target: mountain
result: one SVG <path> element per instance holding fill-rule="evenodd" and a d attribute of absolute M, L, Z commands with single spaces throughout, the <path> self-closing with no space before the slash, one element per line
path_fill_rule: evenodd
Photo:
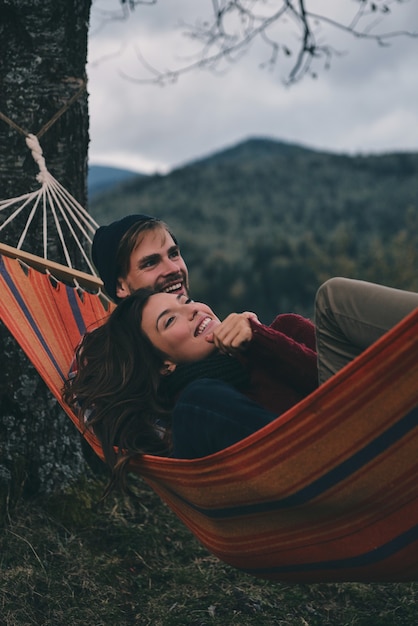
<path fill-rule="evenodd" d="M 88 172 L 88 194 L 90 199 L 94 196 L 109 190 L 121 184 L 138 177 L 143 177 L 146 175 L 129 170 L 114 167 L 95 165 L 89 165 Z"/>
<path fill-rule="evenodd" d="M 91 201 L 89 210 L 99 223 L 107 223 L 125 214 L 141 212 L 160 217 L 167 222 L 180 241 L 183 254 L 189 266 L 193 297 L 210 303 L 221 316 L 232 310 L 256 310 L 264 321 L 270 321 L 277 311 L 295 311 L 310 315 L 315 292 L 321 282 L 333 275 L 346 275 L 418 291 L 418 153 L 401 153 L 351 156 L 326 152 L 264 138 L 253 138 L 162 175 L 135 178 Z"/>

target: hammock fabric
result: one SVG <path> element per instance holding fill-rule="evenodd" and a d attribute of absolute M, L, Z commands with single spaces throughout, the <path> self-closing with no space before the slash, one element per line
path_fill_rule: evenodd
<path fill-rule="evenodd" d="M 142 476 L 208 549 L 223 561 L 252 575 L 270 579 L 299 582 L 342 581 L 416 581 L 418 571 L 418 309 L 338 374 L 303 401 L 269 425 L 228 449 L 202 459 L 184 460 L 144 456 L 132 464 L 132 471 Z M 2 256 L 0 266 L 0 316 L 58 400 L 62 404 L 60 391 L 80 336 L 109 313 L 99 297 L 53 280 L 50 276 L 21 266 L 21 262 Z M 100 445 L 90 433 L 84 433 L 90 444 L 101 457 Z M 78 428 L 78 418 L 64 407 Z"/>

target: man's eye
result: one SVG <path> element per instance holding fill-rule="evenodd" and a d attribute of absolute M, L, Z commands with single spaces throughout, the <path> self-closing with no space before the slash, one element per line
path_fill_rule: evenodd
<path fill-rule="evenodd" d="M 171 257 L 169 258 L 176 258 L 180 256 L 180 252 L 179 250 L 175 250 L 171 252 L 169 256 Z"/>

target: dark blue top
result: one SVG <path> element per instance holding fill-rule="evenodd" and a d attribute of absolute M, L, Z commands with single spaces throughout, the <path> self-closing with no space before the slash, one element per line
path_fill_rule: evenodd
<path fill-rule="evenodd" d="M 198 458 L 214 453 L 237 442 L 258 430 L 276 418 L 277 414 L 268 411 L 226 383 L 215 379 L 199 379 L 189 384 L 181 393 L 172 414 L 173 456 L 177 458 Z"/>

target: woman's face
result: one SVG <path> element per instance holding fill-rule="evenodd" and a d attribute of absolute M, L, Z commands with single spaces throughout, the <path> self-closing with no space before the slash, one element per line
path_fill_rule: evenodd
<path fill-rule="evenodd" d="M 190 300 L 187 296 L 181 294 L 157 293 L 150 297 L 143 308 L 141 328 L 156 348 L 166 355 L 169 362 L 176 364 L 196 361 L 204 358 L 214 351 L 214 344 L 208 341 L 215 327 L 221 322 L 207 305 Z"/>

